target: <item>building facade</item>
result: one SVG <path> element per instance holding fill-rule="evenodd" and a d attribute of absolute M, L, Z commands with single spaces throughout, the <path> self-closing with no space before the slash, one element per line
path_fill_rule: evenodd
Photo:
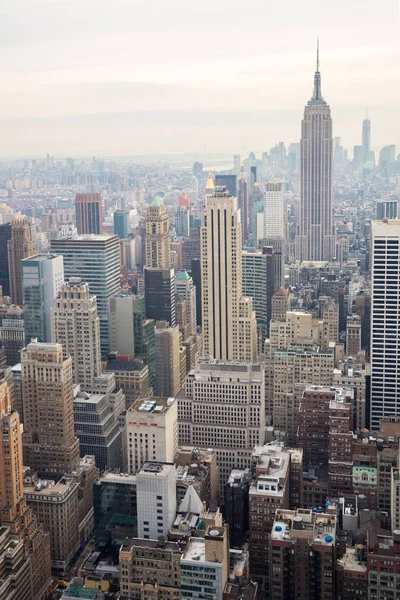
<path fill-rule="evenodd" d="M 77 231 L 79 235 L 84 234 L 103 234 L 103 223 L 102 198 L 100 194 L 96 193 L 78 193 L 75 197 L 75 214 Z"/>

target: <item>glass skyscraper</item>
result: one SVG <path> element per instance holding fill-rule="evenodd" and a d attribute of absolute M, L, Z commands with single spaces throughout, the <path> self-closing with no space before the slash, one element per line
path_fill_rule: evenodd
<path fill-rule="evenodd" d="M 100 326 L 101 354 L 108 354 L 108 300 L 111 296 L 116 295 L 120 292 L 120 253 L 118 236 L 112 235 L 75 235 L 52 240 L 51 247 L 53 253 L 63 255 L 65 279 L 67 280 L 71 277 L 80 277 L 82 281 L 88 283 L 90 293 L 96 296 Z"/>

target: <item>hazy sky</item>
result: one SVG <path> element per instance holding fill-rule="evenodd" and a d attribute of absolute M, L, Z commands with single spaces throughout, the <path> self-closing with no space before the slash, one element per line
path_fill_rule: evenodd
<path fill-rule="evenodd" d="M 341 136 L 346 148 L 360 142 L 362 121 L 367 104 L 372 122 L 372 147 L 378 148 L 387 143 L 396 143 L 400 153 L 400 25 L 399 0 L 108 0 L 2 0 L 0 7 L 0 155 L 115 155 L 193 152 L 243 152 L 268 150 L 277 140 L 298 141 L 303 108 L 312 91 L 316 38 L 320 36 L 322 84 L 323 95 L 332 107 L 335 135 Z"/>

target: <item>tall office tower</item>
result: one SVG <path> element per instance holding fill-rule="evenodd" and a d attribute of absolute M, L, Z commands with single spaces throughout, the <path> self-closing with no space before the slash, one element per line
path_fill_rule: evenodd
<path fill-rule="evenodd" d="M 110 352 L 142 359 L 148 367 L 149 385 L 154 388 L 155 386 L 155 374 L 156 370 L 155 361 L 155 325 L 154 321 L 150 319 L 146 319 L 145 306 L 145 300 L 144 296 L 127 294 L 123 295 L 115 296 L 109 299 L 109 328 Z M 109 368 L 112 370 L 112 363 Z"/>
<path fill-rule="evenodd" d="M 120 238 L 121 265 L 123 267 L 125 267 L 130 270 L 135 270 L 136 264 L 136 244 L 134 238 L 129 237 L 124 239 Z"/>
<path fill-rule="evenodd" d="M 153 462 L 149 461 L 144 463 L 137 475 L 137 514 L 138 536 L 140 538 L 157 540 L 161 536 L 166 537 L 169 529 L 175 518 L 177 505 L 176 498 L 176 469 L 174 463 Z"/>
<path fill-rule="evenodd" d="M 192 260 L 198 260 L 200 257 L 200 228 L 194 228 L 196 229 L 191 228 L 189 237 L 183 240 L 182 245 L 182 268 L 191 271 L 191 264 Z"/>
<path fill-rule="evenodd" d="M 192 278 L 187 271 L 183 270 L 177 274 L 175 283 L 176 287 L 176 292 L 180 298 L 186 301 L 187 305 L 187 312 L 189 329 L 189 333 L 192 335 L 197 332 L 196 319 L 196 288 L 194 285 Z"/>
<path fill-rule="evenodd" d="M 234 155 L 233 160 L 234 169 L 233 169 L 236 176 L 237 180 L 239 180 L 241 168 L 241 156 L 239 155 Z"/>
<path fill-rule="evenodd" d="M 176 232 L 178 236 L 189 237 L 190 233 L 190 198 L 184 194 L 180 194 L 178 198 L 178 206 L 176 214 Z"/>
<path fill-rule="evenodd" d="M 333 171 L 332 158 L 333 150 L 332 123 L 330 107 L 322 97 L 321 90 L 321 78 L 319 70 L 319 50 L 317 50 L 317 68 L 314 79 L 314 91 L 313 96 L 306 106 L 302 123 L 301 149 L 300 190 L 300 213 L 299 226 L 296 238 L 296 259 L 301 261 L 308 260 L 315 261 L 332 260 L 335 255 L 335 228 L 333 223 L 332 176 Z"/>
<path fill-rule="evenodd" d="M 101 374 L 100 335 L 100 323 L 97 311 L 96 297 L 89 294 L 89 286 L 78 277 L 71 277 L 67 283 L 63 284 L 56 299 L 54 307 L 51 311 L 52 327 L 52 341 L 62 345 L 64 359 L 72 357 L 72 381 L 83 386 L 91 385 L 96 377 Z"/>
<path fill-rule="evenodd" d="M 7 310 L 6 314 L 1 321 L 0 332 L 0 338 L 1 346 L 5 349 L 7 366 L 13 366 L 20 362 L 20 351 L 25 345 L 25 337 L 23 309 L 15 305 L 11 305 Z"/>
<path fill-rule="evenodd" d="M 354 357 L 361 351 L 361 318 L 357 315 L 351 315 L 347 317 L 346 332 L 346 355 Z"/>
<path fill-rule="evenodd" d="M 9 267 L 8 256 L 8 243 L 11 238 L 11 223 L 0 224 L 0 283 L 3 292 L 3 296 L 9 296 L 10 294 Z"/>
<path fill-rule="evenodd" d="M 113 408 L 110 404 L 110 399 L 107 394 L 97 393 L 89 393 L 85 391 L 77 391 L 74 398 L 74 423 L 75 433 L 79 441 L 81 456 L 89 455 L 95 457 L 95 464 L 102 472 L 106 469 L 112 471 L 122 468 L 122 456 L 123 442 L 125 442 L 122 437 L 124 433 L 121 428 L 117 419 L 113 413 Z M 121 412 L 125 409 L 125 400 L 121 390 Z"/>
<path fill-rule="evenodd" d="M 284 182 L 271 182 L 266 184 L 265 191 L 265 231 L 263 237 L 268 238 L 270 237 L 285 238 L 284 205 L 285 207 L 284 186 Z"/>
<path fill-rule="evenodd" d="M 265 388 L 264 365 L 256 362 L 238 363 L 234 361 L 224 361 L 212 359 L 201 359 L 187 377 L 184 390 L 178 395 L 178 427 L 180 443 L 215 449 L 220 470 L 220 490 L 224 489 L 232 469 L 250 467 L 251 457 L 254 446 L 264 444 L 265 426 Z"/>
<path fill-rule="evenodd" d="M 215 174 L 215 187 L 226 187 L 227 190 L 230 196 L 237 197 L 237 178 L 235 174 L 231 175 L 219 174 Z"/>
<path fill-rule="evenodd" d="M 169 217 L 165 206 L 160 197 L 155 197 L 150 205 L 147 209 L 146 218 L 146 237 L 145 241 L 146 251 L 146 267 L 150 268 L 165 269 L 170 267 L 170 252 Z"/>
<path fill-rule="evenodd" d="M 144 272 L 145 280 L 145 298 L 146 314 L 147 318 L 156 321 L 167 321 L 173 327 L 176 323 L 176 303 L 175 280 L 174 268 L 157 269 L 159 268 L 145 268 Z"/>
<path fill-rule="evenodd" d="M 222 188 L 218 189 L 208 197 L 203 216 L 203 223 L 201 230 L 202 306 L 203 341 L 203 354 L 218 359 L 255 359 L 257 351 L 255 316 L 250 298 L 246 310 L 247 314 L 244 320 L 239 313 L 242 299 L 242 268 L 240 212 L 237 208 L 236 198 L 232 197 Z M 238 337 L 246 339 L 246 347 L 239 346 Z"/>
<path fill-rule="evenodd" d="M 400 325 L 400 320 L 398 312 L 399 298 L 400 256 L 400 222 L 395 220 L 384 222 L 372 221 L 372 271 L 371 344 L 371 429 L 379 429 L 379 421 L 384 418 L 398 415 L 400 411 L 400 380 L 399 376 L 400 362 L 400 347 L 397 343 L 398 332 Z"/>
<path fill-rule="evenodd" d="M 127 471 L 135 475 L 145 461 L 174 462 L 178 446 L 178 432 L 177 409 L 178 401 L 173 398 L 151 398 L 145 399 L 141 398 L 134 402 L 126 412 L 127 462 Z"/>
<path fill-rule="evenodd" d="M 18 598 L 30 600 L 39 600 L 45 597 L 49 587 L 51 577 L 50 560 L 50 538 L 48 533 L 44 533 L 42 525 L 38 523 L 36 518 L 28 507 L 24 496 L 21 427 L 18 413 L 11 410 L 10 395 L 7 382 L 3 379 L 0 383 L 0 510 L 1 540 L 0 544 L 1 570 L 1 597 L 5 599 Z M 26 567 L 21 569 L 22 565 Z"/>
<path fill-rule="evenodd" d="M 289 510 L 278 510 L 269 537 L 269 552 L 273 559 L 273 567 L 269 571 L 270 580 L 269 585 L 270 597 L 276 600 L 286 600 L 293 597 L 299 600 L 309 600 L 313 598 L 321 600 L 335 600 L 336 596 L 336 579 L 334 575 L 336 562 L 336 514 L 329 512 L 324 513 L 300 508 L 295 511 Z"/>
<path fill-rule="evenodd" d="M 255 448 L 252 458 L 252 481 L 249 491 L 249 543 L 250 565 L 251 574 L 256 577 L 258 581 L 263 582 L 268 578 L 269 564 L 268 532 L 270 531 L 275 518 L 276 510 L 289 508 L 290 498 L 290 468 L 291 456 L 283 447 L 266 444 Z"/>
<path fill-rule="evenodd" d="M 181 386 L 180 369 L 180 343 L 179 326 L 169 327 L 167 322 L 160 321 L 156 323 L 155 336 L 156 366 L 156 379 L 155 394 L 160 397 L 175 397 L 179 391 Z"/>
<path fill-rule="evenodd" d="M 352 390 L 339 389 L 335 389 L 335 398 L 330 401 L 329 408 L 329 470 L 330 496 L 335 498 L 352 496 L 353 491 L 352 481 L 353 475 L 353 408 L 354 394 Z"/>
<path fill-rule="evenodd" d="M 22 272 L 21 261 L 25 258 L 32 256 L 34 253 L 34 242 L 32 239 L 30 225 L 26 216 L 17 215 L 13 220 L 11 224 L 11 239 L 7 242 L 8 254 L 8 264 L 10 288 L 10 293 L 13 304 L 21 306 L 23 301 L 22 296 Z"/>
<path fill-rule="evenodd" d="M 85 234 L 103 234 L 103 221 L 102 198 L 100 194 L 96 193 L 80 193 L 75 195 L 75 208 L 76 224 L 78 235 Z"/>
<path fill-rule="evenodd" d="M 70 357 L 64 360 L 60 344 L 31 343 L 21 352 L 22 374 L 22 388 L 24 415 L 24 429 L 23 440 L 24 462 L 45 477 L 60 477 L 75 470 L 79 462 L 79 441 L 74 434 L 72 371 L 72 361 Z"/>
<path fill-rule="evenodd" d="M 280 271 L 281 261 L 281 257 L 270 248 L 264 248 L 263 251 L 242 251 L 242 287 L 244 296 L 253 298 L 253 306 L 256 316 L 258 343 L 259 348 L 262 353 L 262 345 L 269 334 L 269 326 L 272 315 L 272 300 L 274 293 L 281 287 L 281 275 Z"/>
<path fill-rule="evenodd" d="M 368 162 L 370 154 L 371 129 L 371 122 L 368 118 L 368 112 L 367 110 L 366 117 L 363 121 L 362 134 L 363 163 Z"/>
<path fill-rule="evenodd" d="M 243 247 L 248 240 L 249 230 L 249 199 L 248 184 L 245 178 L 244 169 L 242 165 L 240 174 L 238 196 L 238 207 L 241 211 L 242 233 L 242 244 Z"/>
<path fill-rule="evenodd" d="M 51 253 L 63 255 L 65 280 L 74 277 L 80 277 L 83 282 L 89 284 L 89 293 L 96 296 L 98 313 L 100 321 L 100 341 L 102 354 L 108 354 L 108 298 L 120 293 L 120 260 L 119 237 L 112 235 L 77 235 L 51 240 Z"/>
<path fill-rule="evenodd" d="M 55 300 L 64 282 L 64 276 L 63 257 L 58 255 L 44 254 L 39 254 L 22 260 L 21 266 L 22 270 L 22 291 L 24 311 L 25 340 L 29 343 L 33 337 L 40 342 L 52 342 L 51 310 L 55 304 Z"/>
<path fill-rule="evenodd" d="M 120 239 L 124 239 L 128 238 L 129 230 L 129 211 L 123 210 L 116 210 L 113 215 L 114 229 L 114 234 L 118 236 Z"/>
<path fill-rule="evenodd" d="M 361 167 L 363 163 L 363 146 L 361 145 L 355 145 L 353 149 L 353 163 L 356 168 Z"/>

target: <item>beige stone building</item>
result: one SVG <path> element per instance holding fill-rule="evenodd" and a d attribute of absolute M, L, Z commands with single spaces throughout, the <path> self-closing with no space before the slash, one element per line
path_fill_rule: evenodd
<path fill-rule="evenodd" d="M 81 278 L 75 277 L 65 283 L 59 293 L 52 311 L 52 341 L 62 345 L 64 358 L 71 356 L 72 360 L 72 366 L 73 382 L 85 386 L 91 385 L 95 377 L 99 376 L 101 372 L 100 335 L 100 323 L 97 311 L 97 305 L 96 296 L 90 295 L 88 283 L 82 283 Z"/>
<path fill-rule="evenodd" d="M 204 359 L 199 362 L 187 377 L 184 390 L 178 395 L 178 406 L 179 442 L 184 445 L 189 444 L 197 447 L 212 448 L 216 451 L 218 465 L 220 472 L 220 489 L 223 490 L 232 468 L 247 468 L 250 464 L 251 453 L 255 445 L 263 444 L 265 436 L 265 397 L 264 364 L 255 362 L 220 361 L 212 359 Z"/>
<path fill-rule="evenodd" d="M 201 230 L 201 261 L 202 293 L 203 355 L 226 360 L 255 360 L 257 353 L 256 319 L 251 298 L 244 300 L 242 292 L 242 234 L 239 211 L 236 198 L 229 196 L 227 191 L 217 190 L 206 197 Z"/>
<path fill-rule="evenodd" d="M 8 264 L 9 270 L 10 292 L 12 303 L 21 306 L 23 302 L 22 295 L 22 270 L 21 261 L 26 258 L 33 256 L 35 252 L 34 242 L 32 238 L 30 225 L 26 216 L 18 215 L 11 221 L 11 238 L 8 242 Z"/>
<path fill-rule="evenodd" d="M 22 376 L 22 391 L 24 415 L 24 430 L 23 439 L 24 463 L 44 476 L 53 477 L 58 477 L 75 470 L 79 462 L 79 441 L 75 435 L 74 430 L 72 375 L 72 361 L 70 357 L 64 359 L 61 344 L 31 343 L 21 352 Z"/>
<path fill-rule="evenodd" d="M 146 216 L 146 235 L 145 239 L 146 257 L 145 267 L 149 268 L 156 268 L 161 269 L 170 267 L 170 246 L 169 223 L 169 217 L 165 206 L 160 197 L 155 197 L 150 205 L 147 209 Z"/>

